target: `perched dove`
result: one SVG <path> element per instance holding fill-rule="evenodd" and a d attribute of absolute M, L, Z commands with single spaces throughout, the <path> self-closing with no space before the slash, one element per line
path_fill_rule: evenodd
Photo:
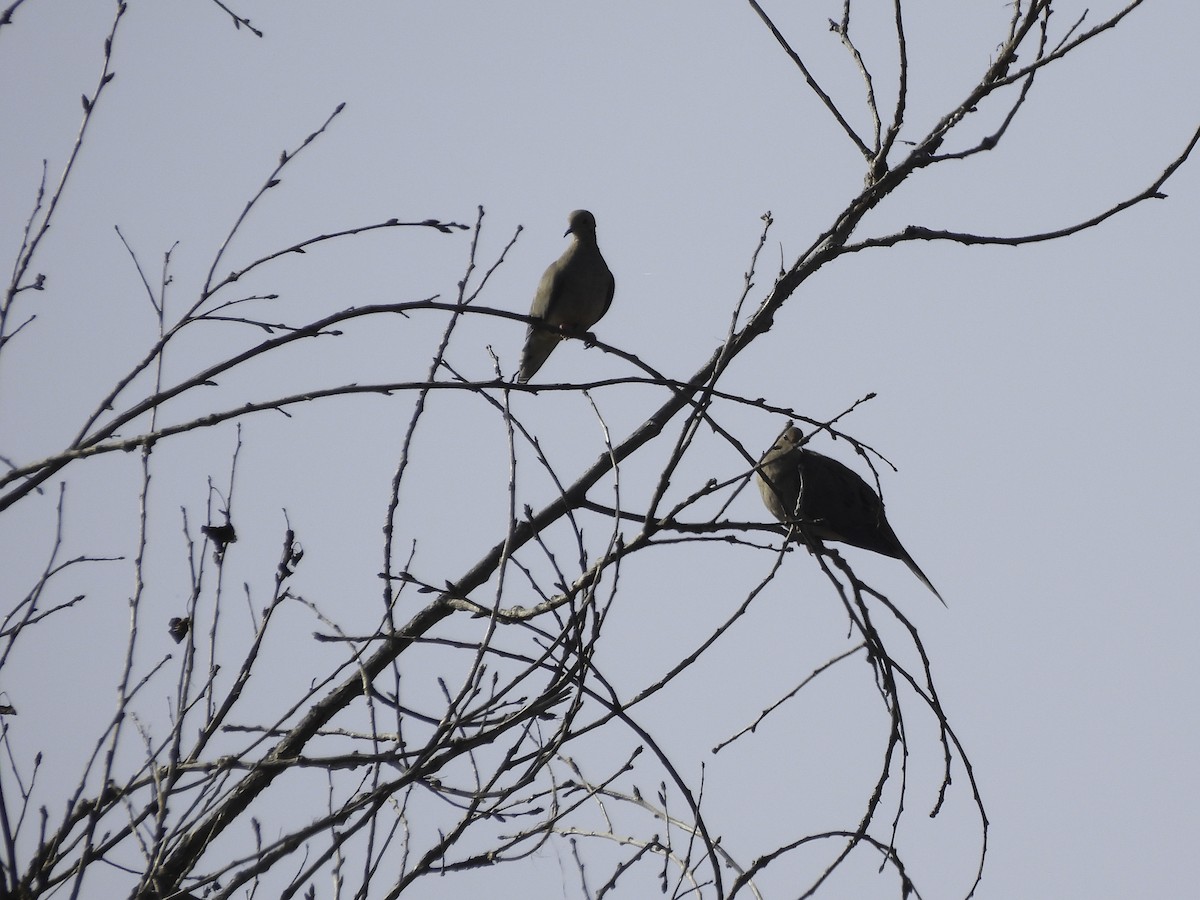
<path fill-rule="evenodd" d="M 759 488 L 766 507 L 781 522 L 800 525 L 810 537 L 841 542 L 901 560 L 941 600 L 941 596 L 902 545 L 887 521 L 881 499 L 857 473 L 840 462 L 804 448 L 801 444 L 802 434 L 798 428 L 790 426 L 761 458 L 758 476 Z"/>
<path fill-rule="evenodd" d="M 595 217 L 588 210 L 576 210 L 569 214 L 569 226 L 565 234 L 573 234 L 575 239 L 558 260 L 547 268 L 541 279 L 529 314 L 546 324 L 529 326 L 517 377 L 520 382 L 527 382 L 538 370 L 564 336 L 583 336 L 607 311 L 614 295 L 615 281 L 598 248 Z"/>

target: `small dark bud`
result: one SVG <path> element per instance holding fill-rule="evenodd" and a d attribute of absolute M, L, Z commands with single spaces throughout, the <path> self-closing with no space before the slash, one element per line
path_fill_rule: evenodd
<path fill-rule="evenodd" d="M 168 633 L 176 643 L 179 643 L 185 638 L 189 632 L 191 624 L 191 619 L 187 617 L 173 617 L 169 620 L 168 629 Z"/>

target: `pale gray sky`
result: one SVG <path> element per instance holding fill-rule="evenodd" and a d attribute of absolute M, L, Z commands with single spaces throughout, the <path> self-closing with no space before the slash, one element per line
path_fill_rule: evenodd
<path fill-rule="evenodd" d="M 520 224 L 525 229 L 480 301 L 524 313 L 543 267 L 561 251 L 567 212 L 591 208 L 618 293 L 596 334 L 686 379 L 722 341 L 766 211 L 774 216 L 752 303 L 862 188 L 863 162 L 746 3 L 729 0 L 584 3 L 327 3 L 269 0 L 231 4 L 266 34 L 237 33 L 215 3 L 132 3 L 115 40 L 114 71 L 36 269 L 49 280 L 22 308 L 39 316 L 0 357 L 0 455 L 24 463 L 54 452 L 155 338 L 150 306 L 113 226 L 119 226 L 153 281 L 173 244 L 171 308 L 192 303 L 218 245 L 279 158 L 345 101 L 346 109 L 252 213 L 217 274 L 314 234 L 395 218 L 474 221 L 478 204 L 487 210 L 479 258 L 489 266 Z M 1165 185 L 1169 199 L 1141 204 L 1089 232 L 1023 248 L 912 244 L 844 257 L 804 284 L 757 345 L 733 364 L 722 388 L 827 419 L 873 391 L 878 394 L 841 424 L 899 466 L 883 475 L 891 523 L 950 604 L 945 610 L 900 564 L 848 549 L 851 564 L 906 611 L 923 634 L 944 707 L 970 755 L 992 828 L 980 899 L 1182 897 L 1194 890 L 1191 856 L 1200 833 L 1196 632 L 1200 624 L 1197 501 L 1200 171 L 1194 158 Z M 844 614 L 813 560 L 800 553 L 704 665 L 644 708 L 641 718 L 696 786 L 706 764 L 706 812 L 730 852 L 746 863 L 790 834 L 855 826 L 878 767 L 886 723 L 865 665 L 843 668 L 715 758 L 709 751 L 846 644 Z M 1041 77 L 1007 137 L 995 152 L 919 174 L 865 220 L 859 239 L 913 224 L 991 234 L 1038 232 L 1070 225 L 1144 189 L 1182 149 L 1200 121 L 1200 10 L 1187 0 L 1156 0 Z M 267 591 L 286 509 L 307 550 L 297 587 L 353 633 L 377 621 L 383 507 L 411 397 L 334 400 L 246 424 L 240 473 L 240 568 L 226 576 Z M 56 179 L 80 124 L 80 93 L 93 91 L 113 4 L 30 0 L 0 32 L 0 257 L 14 259 L 45 159 Z M 52 777 L 73 771 L 60 749 L 110 715 L 111 687 L 91 673 L 120 656 L 132 575 L 126 561 L 64 581 L 59 592 L 96 595 L 64 619 L 50 649 L 13 658 L 0 685 L 21 714 L 8 725 L 26 758 L 42 748 Z M 454 577 L 504 534 L 507 467 L 500 423 L 477 399 L 444 395 L 431 411 L 403 521 L 432 580 Z M 659 556 L 630 562 L 597 660 L 622 689 L 633 691 L 705 636 L 767 571 L 765 554 Z M 238 287 L 281 296 L 260 315 L 295 324 L 353 305 L 454 296 L 471 237 L 389 230 L 277 261 Z M 304 388 L 420 378 L 442 323 L 430 315 L 308 345 L 163 411 L 168 421 Z M 909 9 L 910 137 L 918 137 L 975 84 L 1005 32 L 1009 6 L 943 1 Z M 943 816 L 929 821 L 940 755 L 932 722 L 913 714 L 910 799 L 898 842 L 926 900 L 963 896 L 971 885 L 980 830 L 959 768 Z M 207 474 L 226 479 L 235 434 L 230 426 L 158 447 L 152 594 L 164 620 L 183 604 L 187 587 L 179 508 L 202 521 Z M 128 554 L 136 528 L 136 454 L 69 467 L 67 554 Z M 857 127 L 865 128 L 860 81 L 826 24 L 841 2 L 764 3 Z M 572 477 L 601 451 L 599 424 L 581 396 L 544 394 L 513 399 Z M 48 554 L 56 489 L 0 514 L 0 561 L 6 605 L 25 591 Z M 524 326 L 488 320 L 463 322 L 450 361 L 468 378 L 489 377 L 488 345 L 514 371 Z M 278 672 L 278 697 L 292 697 L 332 652 L 313 645 L 311 619 L 298 613 L 280 626 L 298 670 Z M 581 381 L 629 374 L 621 361 L 573 343 L 556 350 L 540 379 Z M 264 335 L 213 324 L 168 356 L 168 378 Z M 854 21 L 883 96 L 892 96 L 886 4 L 863 4 Z M 659 404 L 650 390 L 617 389 L 595 395 L 614 436 L 623 436 Z M 565 846 L 549 847 L 514 873 L 538 897 L 573 886 Z M 741 470 L 741 461 L 718 441 L 679 472 L 677 495 Z M 755 452 L 771 443 L 783 420 L 730 407 L 722 420 Z M 788 897 L 829 852 L 778 864 L 761 881 L 768 897 Z M 896 896 L 894 879 L 863 864 L 825 896 Z M 503 872 L 419 884 L 414 897 L 466 897 Z M 626 503 L 653 477 L 653 458 L 621 474 Z M 546 501 L 553 489 L 529 463 L 520 502 Z M 953 143 L 994 129 L 1001 106 L 984 106 Z M 756 494 L 744 493 L 730 515 L 766 520 Z M 1086 6 L 1072 2 L 1051 17 L 1060 33 Z M 824 440 L 815 448 L 853 463 L 846 447 Z M 171 651 L 163 630 L 144 661 Z M 1120 7 L 1091 4 L 1088 23 Z M 622 752 L 597 741 L 596 760 Z"/>

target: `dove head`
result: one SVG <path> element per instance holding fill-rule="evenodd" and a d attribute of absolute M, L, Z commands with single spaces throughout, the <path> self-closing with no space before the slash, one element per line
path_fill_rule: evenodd
<path fill-rule="evenodd" d="M 803 435 L 799 428 L 791 426 L 782 433 L 775 445 L 781 449 L 789 449 L 800 444 L 803 439 Z"/>
<path fill-rule="evenodd" d="M 586 234 L 594 235 L 596 230 L 596 222 L 594 216 L 589 210 L 579 209 L 570 213 L 568 219 L 569 226 L 564 235 L 569 234 L 574 234 L 581 237 Z"/>

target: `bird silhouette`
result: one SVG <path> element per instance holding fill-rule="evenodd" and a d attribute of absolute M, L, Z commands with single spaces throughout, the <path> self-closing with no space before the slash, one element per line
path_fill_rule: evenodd
<path fill-rule="evenodd" d="M 529 314 L 540 322 L 529 326 L 517 376 L 520 382 L 525 383 L 537 372 L 561 340 L 568 336 L 586 336 L 587 331 L 607 312 L 615 292 L 615 280 L 598 248 L 595 217 L 588 210 L 575 210 L 569 214 L 569 226 L 564 235 L 571 234 L 575 238 L 562 256 L 548 267 L 540 280 Z"/>
<path fill-rule="evenodd" d="M 840 462 L 804 448 L 802 431 L 793 426 L 786 429 L 760 460 L 757 479 L 761 495 L 768 510 L 783 523 L 798 526 L 810 537 L 844 543 L 900 560 L 945 604 L 940 594 L 902 545 L 887 520 L 882 500 L 860 475 Z"/>

